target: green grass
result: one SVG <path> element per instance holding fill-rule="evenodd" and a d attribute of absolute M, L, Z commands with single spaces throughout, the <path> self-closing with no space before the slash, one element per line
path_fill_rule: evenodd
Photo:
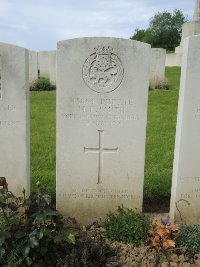
<path fill-rule="evenodd" d="M 31 112 L 31 184 L 32 190 L 34 190 L 38 181 L 40 181 L 42 186 L 55 197 L 56 171 L 56 147 L 55 143 L 56 131 L 55 129 L 56 125 L 56 97 L 55 90 L 51 92 L 30 92 Z"/>
<path fill-rule="evenodd" d="M 174 147 L 176 122 L 179 84 L 180 72 L 180 68 L 176 67 L 166 68 L 166 75 L 171 85 L 170 90 L 165 90 L 149 91 L 148 119 L 147 129 L 146 152 L 145 175 L 144 194 L 144 198 L 146 203 L 165 201 L 169 200 L 170 194 L 172 170 Z M 56 123 L 55 114 L 55 92 L 31 92 L 31 178 L 32 189 L 34 189 L 37 181 L 40 181 L 48 191 L 55 197 L 55 178 L 56 174 L 55 159 L 55 127 Z"/>
<path fill-rule="evenodd" d="M 174 149 L 176 125 L 178 98 L 179 90 L 180 68 L 176 67 L 166 69 L 166 76 L 171 86 L 169 90 L 163 90 L 151 91 L 149 92 L 148 115 L 146 149 L 145 177 L 144 190 L 144 196 L 145 202 L 155 202 L 169 201 L 171 188 L 172 167 L 173 163 Z"/>

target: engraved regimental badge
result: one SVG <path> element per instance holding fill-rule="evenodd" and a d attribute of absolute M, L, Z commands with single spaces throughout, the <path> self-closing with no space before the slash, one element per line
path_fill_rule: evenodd
<path fill-rule="evenodd" d="M 99 47 L 94 49 L 94 53 L 93 53 L 88 57 L 83 66 L 83 78 L 86 84 L 94 91 L 100 93 L 108 93 L 115 90 L 121 83 L 123 79 L 124 74 L 124 70 L 121 61 L 118 56 L 114 53 L 112 48 L 110 47 L 102 46 L 104 47 Z"/>

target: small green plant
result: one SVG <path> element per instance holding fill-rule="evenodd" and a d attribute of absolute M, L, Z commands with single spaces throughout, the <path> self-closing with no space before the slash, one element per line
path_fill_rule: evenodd
<path fill-rule="evenodd" d="M 49 91 L 57 89 L 55 87 L 55 85 L 52 85 L 49 80 L 50 79 L 43 77 L 41 77 L 37 79 L 30 88 L 30 91 Z"/>
<path fill-rule="evenodd" d="M 55 266 L 58 260 L 65 257 L 67 246 L 75 243 L 75 239 L 70 229 L 64 225 L 61 214 L 51 206 L 51 200 L 50 196 L 41 194 L 39 190 L 35 193 L 31 194 L 27 199 L 25 196 L 25 192 L 23 192 L 23 197 L 17 197 L 5 187 L 0 190 L 0 209 L 4 225 L 0 229 L 0 266 L 11 266 L 15 267 L 22 266 L 39 266 L 36 264 L 40 263 L 46 266 Z"/>
<path fill-rule="evenodd" d="M 150 84 L 149 89 L 150 91 L 155 90 L 168 90 L 170 89 L 170 85 L 167 79 L 163 79 L 165 80 L 157 82 L 154 84 Z"/>
<path fill-rule="evenodd" d="M 170 88 L 170 83 L 169 85 L 168 81 L 165 80 L 159 83 L 155 86 L 155 89 L 160 90 L 169 90 Z"/>
<path fill-rule="evenodd" d="M 200 253 L 200 225 L 181 225 L 180 230 L 180 234 L 177 240 L 177 247 L 186 247 L 189 252 L 190 253 L 194 255 Z"/>
<path fill-rule="evenodd" d="M 108 238 L 118 241 L 126 243 L 131 243 L 135 245 L 139 245 L 141 242 L 147 238 L 148 231 L 150 228 L 150 223 L 148 218 L 141 214 L 129 209 L 125 209 L 122 207 L 118 207 L 118 209 L 116 213 L 110 213 L 108 214 L 106 219 L 103 224 L 106 230 L 106 234 Z"/>

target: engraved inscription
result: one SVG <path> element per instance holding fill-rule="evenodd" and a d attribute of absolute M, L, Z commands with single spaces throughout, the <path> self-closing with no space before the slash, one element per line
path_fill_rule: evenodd
<path fill-rule="evenodd" d="M 97 153 L 99 154 L 98 165 L 98 180 L 97 184 L 101 184 L 102 183 L 103 169 L 103 154 L 106 153 L 117 153 L 118 151 L 118 147 L 116 148 L 104 148 L 103 146 L 103 142 L 104 132 L 103 130 L 99 130 L 99 147 L 97 148 L 88 148 L 84 147 L 84 152 L 87 153 Z"/>
<path fill-rule="evenodd" d="M 195 199 L 199 199 L 200 197 L 200 189 L 199 187 L 200 177 L 196 176 L 192 177 L 188 177 L 184 176 L 186 177 L 179 177 L 179 179 L 181 183 L 182 189 L 180 193 L 180 198 L 183 199 L 189 200 L 191 201 Z"/>
<path fill-rule="evenodd" d="M 104 47 L 101 47 L 95 48 L 93 53 L 88 57 L 83 66 L 83 70 L 82 72 L 85 83 L 94 91 L 98 93 L 108 93 L 118 88 L 121 83 L 123 79 L 124 74 L 124 70 L 121 61 L 118 56 L 114 53 L 112 48 L 103 46 Z"/>
<path fill-rule="evenodd" d="M 0 120 L 0 127 L 9 127 L 18 126 L 20 123 L 20 121 L 6 121 Z"/>
<path fill-rule="evenodd" d="M 13 120 L 11 115 L 15 113 L 16 111 L 16 105 L 10 104 L 5 104 L 0 106 L 0 128 L 13 127 L 20 125 L 22 123 L 19 121 Z M 6 120 L 5 117 L 5 113 L 6 115 Z"/>
<path fill-rule="evenodd" d="M 179 177 L 179 180 L 182 182 L 186 182 L 184 181 L 192 182 L 190 181 L 195 182 L 200 182 L 200 177 L 196 176 L 198 177 Z"/>
<path fill-rule="evenodd" d="M 76 97 L 78 98 L 70 98 L 67 104 L 70 108 L 71 113 L 63 113 L 62 115 L 65 119 L 70 120 L 76 120 L 81 121 L 87 126 L 92 126 L 103 127 L 107 125 L 117 127 L 122 127 L 125 122 L 134 121 L 139 121 L 140 118 L 137 112 L 137 107 L 135 102 L 133 99 L 121 98 L 102 98 L 98 99 L 92 98 L 82 98 Z"/>
<path fill-rule="evenodd" d="M 199 120 L 200 118 L 200 107 L 197 107 L 195 111 L 195 116 L 194 114 L 195 118 L 195 119 Z"/>
<path fill-rule="evenodd" d="M 103 189 L 105 188 L 99 189 L 91 189 L 85 188 L 81 190 L 72 189 L 70 193 L 61 193 L 60 196 L 64 198 L 77 199 L 81 198 L 82 199 L 98 199 L 102 200 L 102 199 L 106 200 L 107 199 L 111 200 L 113 199 L 117 199 L 122 200 L 120 199 L 128 200 L 132 200 L 136 201 L 142 199 L 142 197 L 138 195 L 133 194 L 130 190 L 126 189 L 107 189 L 109 188 Z"/>

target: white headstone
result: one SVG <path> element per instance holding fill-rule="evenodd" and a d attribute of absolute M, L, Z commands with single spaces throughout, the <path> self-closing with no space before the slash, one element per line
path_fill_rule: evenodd
<path fill-rule="evenodd" d="M 166 55 L 166 51 L 165 49 L 157 48 L 152 48 L 151 51 L 151 56 L 150 73 L 150 84 L 152 88 L 154 88 L 161 83 L 165 82 L 165 67 Z"/>
<path fill-rule="evenodd" d="M 49 79 L 52 84 L 56 84 L 56 51 L 41 51 L 43 52 L 38 52 L 38 66 L 40 73 L 40 77 L 45 77 Z"/>
<path fill-rule="evenodd" d="M 200 36 L 194 36 L 196 37 L 186 38 L 184 42 L 181 79 L 178 114 L 176 136 L 172 185 L 171 200 L 170 215 L 171 219 L 180 222 L 182 221 L 186 223 L 196 224 L 200 224 L 200 207 L 199 203 L 200 199 Z"/>
<path fill-rule="evenodd" d="M 5 177 L 9 186 L 9 190 L 13 191 L 17 195 L 21 195 L 24 188 L 28 194 L 30 189 L 29 180 L 29 163 L 30 159 L 29 154 L 29 99 L 28 72 L 28 59 L 29 55 L 26 49 L 6 44 L 0 43 L 0 177 Z"/>
<path fill-rule="evenodd" d="M 55 85 L 56 83 L 56 51 L 52 51 L 50 52 L 49 53 L 49 72 L 50 82 Z"/>
<path fill-rule="evenodd" d="M 142 210 L 145 148 L 146 122 L 149 78 L 150 46 L 146 44 L 129 40 L 113 38 L 100 38 L 83 38 L 59 42 L 57 53 L 57 207 L 65 216 L 74 216 L 82 223 L 86 223 L 91 219 L 103 218 L 108 212 L 116 210 L 118 206 L 123 205 L 128 208 Z"/>
<path fill-rule="evenodd" d="M 169 53 L 167 54 L 166 55 L 166 59 L 165 66 L 171 67 L 176 66 L 181 66 L 181 61 L 182 57 L 181 54 L 175 53 Z"/>
<path fill-rule="evenodd" d="M 182 27 L 181 42 L 179 46 L 175 51 L 176 54 L 181 56 L 182 58 L 182 50 L 183 42 L 185 38 L 200 34 L 200 0 L 195 0 L 195 7 L 194 11 L 193 20 L 188 22 L 184 23 Z"/>
<path fill-rule="evenodd" d="M 34 51 L 29 51 L 29 83 L 32 84 L 38 79 L 38 53 Z"/>
<path fill-rule="evenodd" d="M 49 51 L 40 51 L 42 52 L 38 52 L 38 66 L 40 74 L 40 77 L 50 78 L 49 63 Z"/>
<path fill-rule="evenodd" d="M 193 17 L 193 21 L 200 21 L 200 0 L 196 0 L 195 5 L 195 9 Z"/>

